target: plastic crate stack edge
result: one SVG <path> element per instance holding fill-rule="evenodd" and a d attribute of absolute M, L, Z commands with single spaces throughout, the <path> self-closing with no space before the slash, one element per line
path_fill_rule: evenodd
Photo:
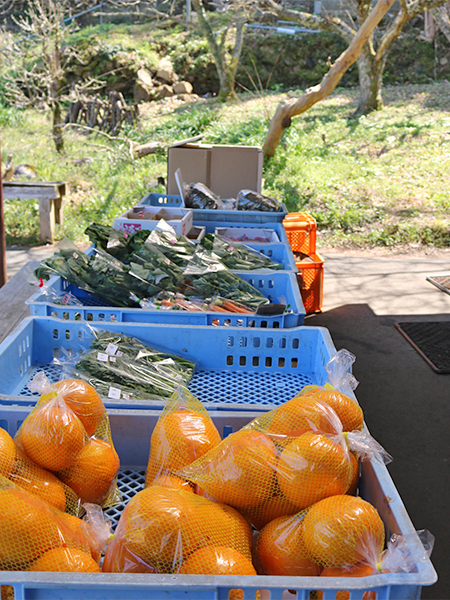
<path fill-rule="evenodd" d="M 307 213 L 288 213 L 283 223 L 287 238 L 295 257 L 298 274 L 299 285 L 306 314 L 310 314 L 322 311 L 323 299 L 323 288 L 324 260 L 316 250 L 316 232 L 317 228 L 315 219 Z M 297 258 L 294 253 L 299 253 L 306 256 L 304 259 Z"/>

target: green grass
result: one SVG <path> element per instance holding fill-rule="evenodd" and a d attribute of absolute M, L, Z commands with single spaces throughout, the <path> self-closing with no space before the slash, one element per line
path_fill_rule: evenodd
<path fill-rule="evenodd" d="M 357 99 L 357 90 L 339 90 L 301 116 L 294 118 L 274 157 L 264 165 L 264 192 L 285 202 L 289 210 L 308 212 L 316 218 L 319 231 L 318 244 L 367 248 L 375 246 L 400 247 L 411 245 L 441 247 L 450 246 L 450 193 L 448 187 L 448 175 L 450 171 L 450 104 L 449 83 L 444 82 L 429 85 L 388 87 L 384 91 L 385 108 L 366 117 L 352 118 Z M 64 228 L 58 231 L 58 240 L 66 235 L 75 241 L 86 242 L 83 229 L 92 222 L 112 223 L 115 217 L 137 203 L 157 177 L 166 175 L 166 153 L 162 152 L 136 160 L 130 158 L 130 140 L 142 143 L 153 139 L 168 143 L 202 133 L 204 143 L 263 145 L 270 119 L 278 103 L 286 94 L 268 93 L 264 95 L 242 95 L 238 102 L 222 104 L 211 98 L 181 105 L 169 102 L 152 103 L 142 110 L 138 127 L 122 131 L 117 141 L 96 133 L 88 135 L 82 131 L 67 130 L 65 137 L 66 151 L 63 156 L 56 154 L 51 141 L 49 114 L 44 112 L 20 112 L 0 107 L 3 161 L 8 153 L 14 154 L 14 163 L 34 164 L 43 180 L 67 180 L 71 189 L 64 205 Z M 38 210 L 35 201 L 5 201 L 5 215 L 7 244 L 36 244 L 38 240 Z M 294 89 L 289 95 L 298 96 L 302 91 Z M 165 192 L 161 185 L 156 191 Z"/>

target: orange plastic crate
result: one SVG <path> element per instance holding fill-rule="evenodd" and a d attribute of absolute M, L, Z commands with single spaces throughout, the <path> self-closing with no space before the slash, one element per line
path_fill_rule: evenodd
<path fill-rule="evenodd" d="M 315 219 L 307 213 L 288 213 L 283 221 L 283 225 L 286 232 L 291 249 L 295 252 L 300 252 L 304 254 L 311 255 L 316 252 L 316 231 L 317 227 Z"/>
<path fill-rule="evenodd" d="M 323 297 L 324 260 L 318 253 L 313 253 L 304 260 L 296 260 L 296 265 L 298 269 L 297 278 L 303 303 L 305 308 L 306 314 L 310 314 L 322 311 Z"/>

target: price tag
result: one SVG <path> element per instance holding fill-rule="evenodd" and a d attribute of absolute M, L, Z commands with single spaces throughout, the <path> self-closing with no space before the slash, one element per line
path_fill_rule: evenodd
<path fill-rule="evenodd" d="M 121 390 L 117 388 L 113 387 L 110 387 L 108 393 L 108 398 L 116 399 L 120 399 L 121 395 Z"/>
<path fill-rule="evenodd" d="M 117 351 L 116 354 L 117 357 L 119 357 L 123 356 L 123 352 L 121 351 Z"/>
<path fill-rule="evenodd" d="M 69 294 L 65 294 L 62 299 L 62 304 L 68 305 L 70 302 L 70 296 Z"/>
<path fill-rule="evenodd" d="M 207 271 L 212 272 L 216 272 L 218 269 L 218 265 L 212 264 L 211 264 L 207 267 Z"/>
<path fill-rule="evenodd" d="M 170 260 L 167 258 L 165 258 L 164 262 L 168 265 L 170 265 Z"/>
<path fill-rule="evenodd" d="M 108 354 L 99 352 L 97 355 L 97 360 L 101 362 L 108 362 L 109 358 L 109 356 Z"/>
<path fill-rule="evenodd" d="M 131 395 L 127 394 L 124 393 L 122 397 L 124 398 L 122 399 L 129 400 L 130 400 L 130 396 Z"/>
<path fill-rule="evenodd" d="M 75 252 L 73 252 L 73 256 L 76 260 L 78 258 L 78 254 Z"/>
<path fill-rule="evenodd" d="M 110 343 L 106 346 L 105 352 L 110 355 L 115 355 L 118 349 L 118 346 L 114 344 Z"/>
<path fill-rule="evenodd" d="M 114 362 L 115 364 L 116 360 L 116 357 L 112 356 L 110 356 L 109 359 L 110 362 Z"/>

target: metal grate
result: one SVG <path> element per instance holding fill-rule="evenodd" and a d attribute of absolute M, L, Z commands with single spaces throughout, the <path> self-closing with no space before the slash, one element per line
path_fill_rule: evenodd
<path fill-rule="evenodd" d="M 117 484 L 122 497 L 122 502 L 104 510 L 105 515 L 112 521 L 112 528 L 115 530 L 123 510 L 128 502 L 140 491 L 144 489 L 145 481 L 145 469 L 129 468 L 122 468 L 119 472 Z"/>
<path fill-rule="evenodd" d="M 422 357 L 431 367 L 436 372 L 442 374 L 450 373 L 450 322 L 433 322 L 407 322 L 395 323 L 395 326 Z"/>

